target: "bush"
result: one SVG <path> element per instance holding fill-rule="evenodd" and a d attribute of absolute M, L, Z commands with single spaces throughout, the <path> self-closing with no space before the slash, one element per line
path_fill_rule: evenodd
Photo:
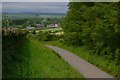
<path fill-rule="evenodd" d="M 19 51 L 24 44 L 24 43 L 27 39 L 26 40 L 26 36 L 28 32 L 24 30 L 16 29 L 2 29 L 2 67 L 3 65 L 2 70 L 2 77 L 4 78 L 9 77 L 7 76 L 11 77 L 15 76 L 13 74 L 13 68 L 15 71 L 17 65 L 15 64 L 19 64 L 23 62 L 21 61 L 24 61 L 23 57 L 20 57 L 21 53 L 20 51 L 19 53 Z M 8 75 L 12 75 L 10 76 Z M 19 57 L 16 57 L 17 56 Z"/>
<path fill-rule="evenodd" d="M 44 32 L 40 31 L 38 35 L 36 35 L 36 38 L 41 41 L 54 41 L 58 40 L 58 41 L 63 38 L 63 35 L 57 35 L 48 31 L 49 32 Z"/>
<path fill-rule="evenodd" d="M 65 43 L 70 44 L 74 46 L 79 46 L 83 44 L 82 41 L 81 36 L 80 38 L 80 33 L 73 32 L 65 34 L 65 38 L 63 39 L 65 39 Z"/>

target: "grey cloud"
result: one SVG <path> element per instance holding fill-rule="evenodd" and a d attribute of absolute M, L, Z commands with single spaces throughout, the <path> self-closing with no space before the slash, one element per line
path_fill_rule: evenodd
<path fill-rule="evenodd" d="M 54 12 L 59 13 L 57 12 L 65 13 L 67 10 L 67 2 L 3 2 L 3 12 L 18 12 L 16 11 L 21 12 L 19 11 L 23 12 L 27 11 L 32 12 L 36 12 L 34 11 L 39 12 Z"/>
<path fill-rule="evenodd" d="M 1 2 L 69 2 L 69 0 L 4 0 Z"/>

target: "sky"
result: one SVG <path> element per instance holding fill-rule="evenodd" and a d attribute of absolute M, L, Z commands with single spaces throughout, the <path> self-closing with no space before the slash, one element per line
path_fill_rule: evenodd
<path fill-rule="evenodd" d="M 3 12 L 12 13 L 24 13 L 28 12 L 33 13 L 66 13 L 67 11 L 67 6 L 68 2 L 2 2 L 2 12 L 5 13 Z"/>
<path fill-rule="evenodd" d="M 22 13 L 26 12 L 39 13 L 66 13 L 67 11 L 67 3 L 71 1 L 73 1 L 73 0 L 0 0 L 1 1 L 2 1 L 2 12 L 13 13 L 19 13 L 23 12 Z M 101 1 L 99 2 L 104 1 L 102 2 L 107 1 L 109 1 L 107 2 L 112 1 L 112 2 L 115 1 L 115 2 L 119 0 L 74 0 L 75 1 L 85 2 L 88 1 L 86 2 L 91 1 Z M 1 4 L 0 3 L 0 9 L 1 8 Z M 0 10 L 1 13 L 1 9 Z"/>
<path fill-rule="evenodd" d="M 0 0 L 0 1 L 5 2 L 67 2 L 71 1 L 76 2 L 119 2 L 120 0 Z"/>
<path fill-rule="evenodd" d="M 0 14 L 2 11 L 2 2 L 0 0 Z M 1 18 L 1 13 L 0 16 Z"/>
<path fill-rule="evenodd" d="M 5 2 L 69 2 L 69 0 L 0 0 L 0 1 Z"/>

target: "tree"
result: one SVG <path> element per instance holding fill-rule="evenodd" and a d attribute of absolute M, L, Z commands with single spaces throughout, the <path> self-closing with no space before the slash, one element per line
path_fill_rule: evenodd
<path fill-rule="evenodd" d="M 68 11 L 66 16 L 62 22 L 61 23 L 62 26 L 64 31 L 67 35 L 65 38 L 65 40 L 67 44 L 71 44 L 75 46 L 80 46 L 84 45 L 88 47 L 88 48 L 93 54 L 97 54 L 103 56 L 108 56 L 107 58 L 111 60 L 115 60 L 116 53 L 119 58 L 120 56 L 117 54 L 120 54 L 120 52 L 118 51 L 120 48 L 120 31 L 120 27 L 118 23 L 120 19 L 120 11 L 118 10 L 120 6 L 119 7 L 118 3 L 95 3 L 91 2 L 87 3 L 75 2 L 70 2 L 68 5 Z M 79 44 L 80 43 L 82 44 Z"/>

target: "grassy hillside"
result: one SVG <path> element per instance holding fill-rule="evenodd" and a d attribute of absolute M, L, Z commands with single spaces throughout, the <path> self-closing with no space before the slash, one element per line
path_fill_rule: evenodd
<path fill-rule="evenodd" d="M 30 77 L 40 78 L 38 77 L 45 78 L 73 78 L 80 77 L 78 78 L 83 77 L 71 67 L 65 62 L 64 61 L 63 59 L 59 57 L 56 53 L 49 49 L 44 46 L 44 43 L 40 42 L 36 40 L 30 40 L 29 43 L 29 51 L 31 56 L 30 59 L 30 63 L 31 75 Z"/>
<path fill-rule="evenodd" d="M 25 44 L 22 44 L 22 46 L 15 48 L 16 50 L 13 56 L 12 55 L 12 59 L 11 63 L 7 64 L 3 71 L 4 72 L 3 77 L 4 78 L 82 78 L 82 75 L 81 75 L 69 65 L 65 62 L 64 61 L 63 59 L 50 49 L 44 46 L 45 45 L 44 42 L 40 42 L 36 40 L 28 40 L 23 43 Z"/>

